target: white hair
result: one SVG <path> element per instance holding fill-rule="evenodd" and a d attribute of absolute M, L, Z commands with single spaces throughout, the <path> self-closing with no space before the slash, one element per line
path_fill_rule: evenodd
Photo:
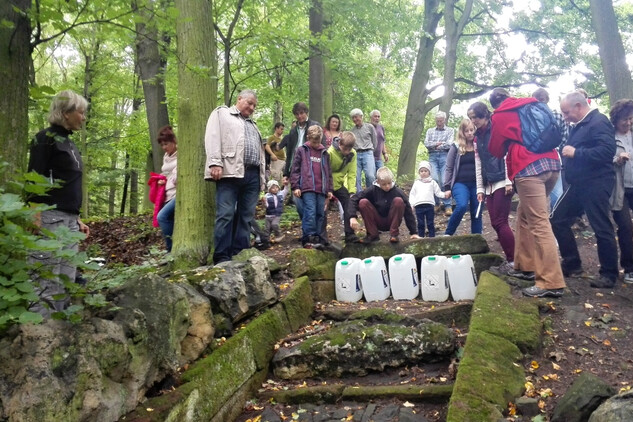
<path fill-rule="evenodd" d="M 447 116 L 445 112 L 441 111 L 439 111 L 435 114 L 435 118 L 442 118 L 446 119 Z"/>
<path fill-rule="evenodd" d="M 370 117 L 372 117 L 376 114 L 379 114 L 380 112 L 381 111 L 374 109 L 376 110 L 372 110 L 370 113 Z"/>
<path fill-rule="evenodd" d="M 362 117 L 363 115 L 363 113 L 361 109 L 356 108 L 352 110 L 351 110 L 350 114 L 350 118 L 353 118 L 354 116 L 358 116 L 358 115 Z"/>

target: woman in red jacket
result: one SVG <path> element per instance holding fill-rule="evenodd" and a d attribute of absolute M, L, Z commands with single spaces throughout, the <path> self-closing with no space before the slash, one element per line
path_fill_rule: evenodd
<path fill-rule="evenodd" d="M 524 146 L 518 112 L 518 108 L 532 102 L 537 102 L 536 98 L 513 98 L 504 88 L 495 88 L 490 95 L 490 102 L 494 109 L 489 147 L 490 153 L 498 158 L 506 158 L 508 177 L 514 184 L 520 200 L 517 212 L 514 263 L 514 269 L 509 271 L 507 275 L 529 280 L 535 280 L 535 285 L 522 290 L 524 295 L 534 297 L 542 297 L 547 296 L 558 297 L 562 296 L 565 283 L 558 255 L 558 250 L 549 219 L 549 202 L 548 197 L 559 177 L 561 167 L 558 153 L 554 150 L 544 153 L 533 153 Z"/>

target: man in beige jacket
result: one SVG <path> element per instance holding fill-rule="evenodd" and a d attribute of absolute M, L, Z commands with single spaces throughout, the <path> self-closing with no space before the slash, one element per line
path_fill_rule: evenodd
<path fill-rule="evenodd" d="M 216 211 L 213 264 L 231 260 L 234 255 L 245 249 L 250 248 L 250 223 L 254 218 L 256 204 L 265 181 L 265 163 L 264 142 L 254 121 L 250 118 L 257 105 L 257 96 L 253 90 L 243 90 L 238 96 L 236 105 L 232 107 L 222 106 L 215 109 L 211 114 L 207 123 L 205 138 L 206 159 L 205 179 L 216 181 Z"/>

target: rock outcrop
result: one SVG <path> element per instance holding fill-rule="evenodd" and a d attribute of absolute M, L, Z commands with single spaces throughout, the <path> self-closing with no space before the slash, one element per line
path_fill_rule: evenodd
<path fill-rule="evenodd" d="M 429 321 L 424 321 L 412 326 L 405 326 L 401 324 L 372 324 L 361 320 L 339 323 L 323 334 L 316 335 L 295 346 L 288 348 L 280 348 L 273 359 L 274 372 L 276 376 L 285 379 L 300 379 L 321 376 L 366 375 L 370 371 L 381 371 L 388 367 L 395 367 L 422 362 L 431 362 L 449 358 L 455 349 L 455 336 L 452 330 L 443 325 Z"/>

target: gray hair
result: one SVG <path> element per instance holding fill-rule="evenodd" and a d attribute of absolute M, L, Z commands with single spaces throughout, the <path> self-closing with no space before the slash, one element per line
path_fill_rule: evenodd
<path fill-rule="evenodd" d="M 572 92 L 565 94 L 561 100 L 566 102 L 570 105 L 579 104 L 589 107 L 589 105 L 586 98 L 583 93 L 576 91 L 572 91 Z"/>
<path fill-rule="evenodd" d="M 256 101 L 257 99 L 257 95 L 255 91 L 250 89 L 244 89 L 238 94 L 238 98 L 240 98 L 253 97 Z"/>
<path fill-rule="evenodd" d="M 352 118 L 359 115 L 362 117 L 363 117 L 363 113 L 361 109 L 356 108 L 352 110 L 351 110 L 350 114 L 350 118 Z"/>
<path fill-rule="evenodd" d="M 445 112 L 443 111 L 439 111 L 435 114 L 435 118 L 442 118 L 446 119 L 447 116 Z"/>
<path fill-rule="evenodd" d="M 86 111 L 89 102 L 82 96 L 71 90 L 65 90 L 58 93 L 54 98 L 51 103 L 48 119 L 49 123 L 62 126 L 65 121 L 64 114 L 72 112 L 78 109 Z"/>
<path fill-rule="evenodd" d="M 394 176 L 392 172 L 389 168 L 385 167 L 381 167 L 376 173 L 376 180 L 380 182 L 393 182 L 394 178 Z"/>
<path fill-rule="evenodd" d="M 370 117 L 372 117 L 376 114 L 380 114 L 380 111 L 376 109 L 374 111 L 373 109 L 370 113 Z"/>

